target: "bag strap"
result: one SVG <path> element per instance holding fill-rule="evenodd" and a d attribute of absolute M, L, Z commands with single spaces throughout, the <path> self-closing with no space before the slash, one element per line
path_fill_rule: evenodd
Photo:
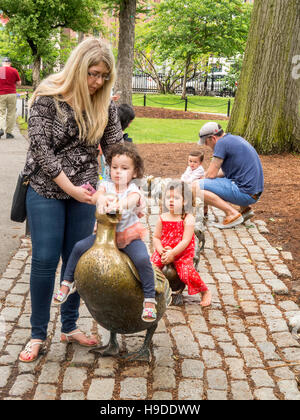
<path fill-rule="evenodd" d="M 39 165 L 29 174 L 24 176 L 23 182 L 29 182 L 30 178 L 36 174 L 41 168 L 41 166 Z"/>

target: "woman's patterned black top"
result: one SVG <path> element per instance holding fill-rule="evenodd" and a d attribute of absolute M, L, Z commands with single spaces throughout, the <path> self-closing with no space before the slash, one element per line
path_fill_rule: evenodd
<path fill-rule="evenodd" d="M 64 199 L 70 198 L 52 179 L 58 176 L 62 170 L 74 185 L 79 186 L 88 182 L 96 188 L 98 177 L 98 164 L 97 159 L 99 142 L 105 156 L 111 145 L 123 141 L 123 135 L 115 103 L 111 101 L 109 108 L 109 118 L 103 136 L 96 145 L 88 145 L 79 139 L 79 130 L 74 115 L 73 109 L 65 102 L 58 102 L 63 115 L 58 111 L 53 97 L 43 96 L 37 98 L 32 105 L 28 122 L 28 132 L 30 143 L 25 166 L 23 173 L 27 175 L 31 174 L 38 165 L 41 169 L 31 178 L 30 185 L 37 193 L 47 198 Z"/>

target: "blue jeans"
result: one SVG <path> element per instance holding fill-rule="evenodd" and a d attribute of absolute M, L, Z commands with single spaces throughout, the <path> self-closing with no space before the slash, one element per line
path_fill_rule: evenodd
<path fill-rule="evenodd" d="M 47 329 L 50 316 L 50 309 L 54 287 L 56 270 L 61 256 L 62 260 L 61 279 L 62 279 L 68 258 L 76 242 L 89 235 L 93 230 L 95 219 L 95 206 L 79 202 L 71 198 L 64 200 L 43 198 L 29 186 L 26 199 L 27 216 L 32 240 L 32 260 L 30 282 L 32 312 L 31 316 L 32 338 L 45 340 L 47 336 Z M 76 291 L 61 307 L 62 332 L 67 333 L 77 328 L 76 324 L 79 314 L 80 297 Z"/>
<path fill-rule="evenodd" d="M 141 240 L 134 240 L 120 251 L 124 252 L 131 259 L 137 270 L 141 280 L 145 299 L 146 298 L 155 298 L 154 273 L 148 252 L 145 243 Z M 66 269 L 64 273 L 64 279 L 70 282 L 74 282 L 74 275 L 77 264 L 80 258 L 94 243 L 96 235 L 90 235 L 90 236 L 78 242 L 73 249 L 68 261 Z"/>
<path fill-rule="evenodd" d="M 249 195 L 240 191 L 235 182 L 227 178 L 223 177 L 221 178 L 207 179 L 200 179 L 199 184 L 200 189 L 205 190 L 212 192 L 218 196 L 225 201 L 230 203 L 244 207 L 251 205 L 249 204 L 253 204 L 257 201 Z"/>

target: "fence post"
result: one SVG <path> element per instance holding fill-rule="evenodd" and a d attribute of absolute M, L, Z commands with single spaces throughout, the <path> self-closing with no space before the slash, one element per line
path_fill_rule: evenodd
<path fill-rule="evenodd" d="M 28 91 L 26 91 L 25 104 L 25 122 L 29 121 L 28 120 L 28 101 L 29 95 Z"/>
<path fill-rule="evenodd" d="M 25 99 L 23 98 L 21 99 L 22 103 L 22 120 L 24 117 L 24 111 L 25 103 L 24 105 Z"/>
<path fill-rule="evenodd" d="M 185 113 L 187 111 L 188 99 L 186 96 L 185 101 Z"/>
<path fill-rule="evenodd" d="M 227 117 L 230 117 L 230 105 L 231 103 L 229 98 L 228 102 L 227 111 Z"/>
<path fill-rule="evenodd" d="M 144 108 L 146 105 L 146 94 L 144 94 Z"/>

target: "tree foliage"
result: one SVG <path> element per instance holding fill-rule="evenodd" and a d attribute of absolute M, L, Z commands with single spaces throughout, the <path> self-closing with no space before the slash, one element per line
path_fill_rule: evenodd
<path fill-rule="evenodd" d="M 247 36 L 251 9 L 240 0 L 190 0 L 184 3 L 180 0 L 165 0 L 155 7 L 153 19 L 148 24 L 149 33 L 147 37 L 146 41 L 159 50 L 162 56 L 166 58 L 171 55 L 176 58 L 182 58 L 189 55 L 193 56 L 201 54 L 211 53 L 228 57 L 236 54 L 242 51 L 245 45 Z"/>
<path fill-rule="evenodd" d="M 242 52 L 245 46 L 249 25 L 251 8 L 240 0 L 190 0 L 184 3 L 180 0 L 165 0 L 155 7 L 152 19 L 145 25 L 143 37 L 139 44 L 138 51 L 155 51 L 155 55 L 160 57 L 160 62 L 177 61 L 184 64 L 185 71 L 189 72 L 195 63 L 199 62 L 206 55 L 229 57 Z M 187 81 L 188 75 L 184 75 Z"/>
<path fill-rule="evenodd" d="M 87 33 L 91 32 L 95 28 L 100 29 L 100 21 L 99 16 L 101 12 L 100 0 L 0 0 L 0 8 L 9 20 L 6 26 L 9 32 L 17 37 L 27 43 L 30 48 L 34 63 L 39 65 L 42 58 L 49 54 L 49 49 L 57 37 L 61 28 L 69 28 L 75 31 L 79 31 Z"/>

